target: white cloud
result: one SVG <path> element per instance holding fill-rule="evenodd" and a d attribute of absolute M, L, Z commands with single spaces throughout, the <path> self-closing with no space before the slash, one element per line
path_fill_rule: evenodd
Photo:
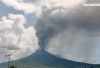
<path fill-rule="evenodd" d="M 79 58 L 79 62 L 85 62 L 85 58 L 86 59 L 84 56 L 83 58 Z"/>
<path fill-rule="evenodd" d="M 38 48 L 37 39 L 35 36 L 35 31 L 33 27 L 26 28 L 22 25 L 25 24 L 26 20 L 23 15 L 19 15 L 9 14 L 9 17 L 2 17 L 2 21 L 0 21 L 0 40 L 1 49 L 0 50 L 0 54 L 5 55 L 5 54 L 9 53 L 13 53 L 13 54 L 12 58 L 13 59 L 17 59 L 24 56 L 31 54 L 33 52 Z M 86 34 L 84 30 L 83 32 L 82 29 L 78 34 L 76 33 L 75 35 L 76 28 L 75 30 L 73 26 L 73 30 L 68 29 L 68 34 L 65 33 L 63 34 L 59 37 L 58 36 L 49 43 L 53 43 L 48 48 L 50 52 L 54 54 L 58 54 L 64 57 L 65 58 L 72 60 L 83 62 L 92 63 L 91 59 L 90 57 L 87 61 L 88 56 L 87 58 L 84 58 L 90 54 L 92 53 L 92 55 L 95 51 L 94 52 L 95 47 L 94 48 L 90 45 L 95 45 L 96 47 L 95 43 L 99 42 L 100 39 L 98 40 L 86 38 L 84 36 Z M 70 11 L 68 8 L 72 8 L 71 9 L 84 2 L 86 1 L 84 0 L 51 0 L 42 0 L 37 3 L 39 3 L 37 7 L 36 4 L 28 3 L 23 2 L 23 0 L 1 0 L 2 2 L 8 6 L 10 6 L 17 10 L 24 11 L 25 14 L 34 13 L 32 12 L 37 12 L 37 16 L 38 15 L 41 13 L 45 16 L 44 20 L 46 17 L 48 21 L 48 15 L 50 11 L 51 18 L 53 18 L 53 20 L 59 20 L 57 19 L 61 20 L 65 18 L 69 17 L 68 20 L 71 17 L 75 19 L 76 21 L 77 16 L 76 12 L 79 13 L 75 10 Z M 87 16 L 85 17 L 88 17 L 89 14 L 93 14 L 95 12 L 90 13 L 91 9 L 90 11 L 89 8 L 86 14 Z M 4 61 L 1 55 L 0 55 L 1 61 Z M 89 43 L 83 46 L 83 43 Z M 85 14 L 82 12 L 84 14 L 79 16 L 84 16 Z M 96 62 L 98 62 L 94 60 L 94 64 Z M 98 14 L 97 13 L 95 18 L 96 18 Z M 79 12 L 83 11 L 84 9 L 80 11 Z M 86 54 L 85 55 L 85 57 L 82 55 Z M 81 21 L 80 17 L 78 17 Z M 89 47 L 91 47 L 90 49 L 89 51 Z M 76 59 L 77 57 L 80 59 Z M 10 47 L 14 46 L 13 47 L 13 48 Z M 93 51 L 90 50 L 93 49 Z M 75 60 L 74 58 L 72 57 L 75 57 Z M 81 57 L 83 57 L 83 58 L 79 58 Z M 15 50 L 17 49 L 18 51 Z M 16 51 L 16 54 L 14 54 L 15 53 Z M 84 35 L 82 35 L 83 33 Z M 63 38 L 64 36 L 64 40 Z M 80 37 L 82 38 L 79 38 Z M 75 47 L 72 47 L 73 46 Z"/>
<path fill-rule="evenodd" d="M 28 14 L 31 13 L 35 12 L 37 8 L 36 6 L 30 3 L 25 3 L 21 0 L 1 0 L 2 2 L 8 6 L 10 6 L 17 10 L 24 11 L 24 13 Z"/>
<path fill-rule="evenodd" d="M 61 7 L 66 8 L 72 8 L 80 4 L 81 3 L 85 2 L 85 0 L 69 0 L 71 1 L 67 0 L 39 0 L 35 2 L 31 3 L 27 3 L 22 0 L 1 0 L 2 2 L 8 6 L 12 7 L 17 10 L 24 11 L 25 14 L 33 13 L 36 12 L 36 15 L 39 16 L 40 15 L 42 11 L 41 8 L 44 6 L 48 9 Z"/>
<path fill-rule="evenodd" d="M 67 54 L 67 59 L 72 60 L 72 55 L 71 54 Z"/>
<path fill-rule="evenodd" d="M 53 7 L 53 8 L 56 7 L 61 7 L 68 8 L 72 8 L 80 4 L 81 3 L 85 2 L 87 0 L 41 0 L 43 6 L 44 5 L 48 7 L 48 8 Z"/>
<path fill-rule="evenodd" d="M 6 57 L 4 59 L 4 55 L 10 53 L 12 53 L 13 54 L 11 59 L 13 60 L 16 59 L 23 57 L 24 57 L 31 54 L 32 53 L 37 49 L 39 48 L 38 45 L 37 39 L 35 35 L 35 31 L 33 27 L 25 28 L 24 25 L 26 22 L 26 20 L 24 16 L 20 14 L 15 15 L 13 14 L 9 14 L 8 18 L 7 16 L 6 18 L 5 16 L 1 18 L 0 25 L 0 58 L 1 62 L 3 61 L 7 61 L 7 59 L 5 59 Z"/>

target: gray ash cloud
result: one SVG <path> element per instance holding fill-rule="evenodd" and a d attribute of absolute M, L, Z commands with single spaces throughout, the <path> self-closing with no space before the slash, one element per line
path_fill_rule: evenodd
<path fill-rule="evenodd" d="M 37 36 L 39 45 L 41 49 L 45 49 L 45 48 L 49 47 L 50 44 L 55 41 L 59 39 L 58 43 L 59 43 L 62 45 L 57 47 L 59 47 L 58 50 L 59 51 L 60 48 L 60 50 L 64 47 L 68 47 L 66 49 L 67 52 L 70 52 L 70 49 L 76 48 L 76 46 L 78 46 L 76 51 L 73 52 L 77 52 L 78 54 L 82 52 L 83 52 L 81 57 L 83 57 L 83 55 L 89 59 L 88 57 L 89 57 L 94 53 L 96 48 L 95 48 L 98 44 L 96 43 L 100 40 L 96 39 L 96 38 L 100 37 L 100 8 L 98 7 L 84 7 L 81 3 L 80 5 L 70 9 L 61 7 L 51 7 L 51 9 L 50 9 L 45 6 L 42 7 L 42 11 L 41 16 L 37 18 L 37 20 L 35 24 L 36 36 Z M 55 40 L 55 36 L 56 37 L 60 36 L 58 35 L 61 34 L 61 38 L 56 38 Z M 75 40 L 78 40 L 77 44 L 73 42 L 77 41 Z M 88 2 L 89 1 L 90 3 L 90 0 L 86 1 Z M 80 45 L 78 44 L 79 42 L 80 44 Z M 51 40 L 54 39 L 53 41 Z M 70 34 L 70 38 L 69 36 Z M 60 51 L 59 54 L 60 53 L 61 53 Z M 80 39 L 82 40 L 79 40 Z M 87 62 L 87 59 L 86 60 Z"/>

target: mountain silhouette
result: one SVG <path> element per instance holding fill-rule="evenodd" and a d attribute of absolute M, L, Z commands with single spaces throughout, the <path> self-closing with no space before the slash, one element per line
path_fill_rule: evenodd
<path fill-rule="evenodd" d="M 42 50 L 38 50 L 34 53 L 26 57 L 22 58 L 18 60 L 12 61 L 11 60 L 10 65 L 13 65 L 17 67 L 18 68 L 84 68 L 85 66 L 89 68 L 91 67 L 89 66 L 94 66 L 92 67 L 97 68 L 100 66 L 95 64 L 90 64 L 79 62 L 77 62 L 69 60 L 55 56 L 51 54 L 43 49 Z M 1 63 L 0 66 L 0 68 L 6 68 L 7 67 L 7 63 Z"/>

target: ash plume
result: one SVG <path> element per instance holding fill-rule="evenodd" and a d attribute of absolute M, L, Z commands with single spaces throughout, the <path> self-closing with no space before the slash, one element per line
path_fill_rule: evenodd
<path fill-rule="evenodd" d="M 93 53 L 95 53 L 96 48 L 94 47 L 98 46 L 98 43 L 100 39 L 97 38 L 100 37 L 100 18 L 99 20 L 100 16 L 100 8 L 98 7 L 85 7 L 81 4 L 79 4 L 79 5 L 73 8 L 54 7 L 49 8 L 45 5 L 46 6 L 42 6 L 42 9 L 41 14 L 38 18 L 35 24 L 36 36 L 37 36 L 39 45 L 41 49 L 44 49 L 49 47 L 49 49 L 51 45 L 53 47 L 51 48 L 58 47 L 56 48 L 58 52 L 59 53 L 63 55 L 63 54 L 61 53 L 65 50 L 62 48 L 66 48 L 67 53 L 74 53 L 76 52 L 77 54 L 76 55 L 81 53 L 81 51 L 83 55 L 80 55 L 80 57 L 84 57 L 84 56 L 88 58 L 84 60 L 88 62 L 87 59 L 90 59 L 90 55 L 91 57 Z M 74 48 L 76 48 L 77 50 L 74 49 L 73 52 L 71 50 Z M 89 2 L 91 1 L 89 0 L 88 0 Z M 62 52 L 61 51 L 62 49 Z"/>
<path fill-rule="evenodd" d="M 51 38 L 62 32 L 67 28 L 66 26 L 67 26 L 66 20 L 65 22 L 62 22 L 63 21 L 58 19 L 59 20 L 51 18 L 51 20 L 47 20 L 48 19 L 48 17 L 46 17 L 46 15 L 43 16 L 45 18 L 42 19 L 40 18 L 37 20 L 37 23 L 36 23 L 35 28 L 36 28 L 36 34 L 38 38 L 38 41 L 39 41 L 39 46 L 40 46 L 40 48 L 45 49 L 48 44 L 48 43 L 51 40 Z M 45 20 L 46 19 L 46 20 Z"/>

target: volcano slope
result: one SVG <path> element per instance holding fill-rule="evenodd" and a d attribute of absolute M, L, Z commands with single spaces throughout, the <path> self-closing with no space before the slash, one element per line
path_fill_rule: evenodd
<path fill-rule="evenodd" d="M 29 56 L 22 58 L 18 60 L 12 61 L 11 60 L 10 65 L 13 65 L 17 67 L 18 68 L 84 68 L 86 66 L 87 68 L 91 68 L 89 67 L 93 66 L 93 68 L 99 68 L 99 65 L 95 64 L 94 66 L 94 64 L 90 64 L 79 62 L 77 62 L 65 59 L 61 58 L 58 57 L 51 54 L 43 49 L 42 50 L 38 50 L 34 53 Z M 2 63 L 0 64 L 0 68 L 7 68 L 7 61 L 6 63 Z"/>

